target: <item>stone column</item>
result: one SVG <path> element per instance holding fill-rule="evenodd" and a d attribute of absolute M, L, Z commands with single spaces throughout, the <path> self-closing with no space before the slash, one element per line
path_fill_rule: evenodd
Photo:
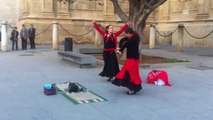
<path fill-rule="evenodd" d="M 152 49 L 155 47 L 155 26 L 152 24 L 150 27 L 150 37 L 149 44 L 149 48 Z"/>
<path fill-rule="evenodd" d="M 183 46 L 184 42 L 183 41 L 184 29 L 184 25 L 183 24 L 179 24 L 178 27 L 178 38 L 176 46 L 176 51 L 179 52 L 183 52 Z"/>
<path fill-rule="evenodd" d="M 1 32 L 1 50 L 3 51 L 7 51 L 8 47 L 7 35 L 7 31 L 6 27 L 7 25 L 7 21 L 2 21 Z"/>
<path fill-rule="evenodd" d="M 52 39 L 53 37 L 52 46 L 53 51 L 54 50 L 58 50 L 59 48 L 58 42 L 59 40 L 58 27 L 58 22 L 56 21 L 51 22 L 53 23 L 53 30 Z"/>
<path fill-rule="evenodd" d="M 101 37 L 100 33 L 96 30 L 95 31 L 95 46 L 100 48 L 101 42 Z"/>

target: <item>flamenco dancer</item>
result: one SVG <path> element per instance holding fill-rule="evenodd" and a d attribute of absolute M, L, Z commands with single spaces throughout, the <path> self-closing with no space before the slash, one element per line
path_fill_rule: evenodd
<path fill-rule="evenodd" d="M 121 54 L 126 47 L 127 51 L 127 60 L 126 60 L 124 65 L 121 70 L 115 77 L 115 78 L 112 82 L 113 85 L 126 87 L 130 90 L 126 93 L 129 95 L 133 95 L 135 94 L 142 89 L 142 81 L 139 74 L 139 59 L 140 61 L 139 52 L 139 45 L 140 39 L 137 33 L 134 32 L 132 28 L 128 27 L 125 31 L 127 37 L 123 38 L 122 43 L 121 45 L 120 43 L 121 48 L 117 49 L 116 52 Z"/>
<path fill-rule="evenodd" d="M 104 66 L 102 71 L 99 75 L 103 77 L 108 77 L 108 80 L 106 81 L 111 81 L 114 76 L 119 72 L 119 68 L 117 58 L 115 51 L 117 47 L 117 37 L 128 27 L 128 23 L 125 24 L 119 31 L 115 32 L 113 30 L 113 26 L 111 25 L 106 26 L 106 31 L 102 30 L 96 22 L 97 21 L 93 21 L 94 26 L 97 31 L 103 36 L 104 43 L 103 54 Z"/>

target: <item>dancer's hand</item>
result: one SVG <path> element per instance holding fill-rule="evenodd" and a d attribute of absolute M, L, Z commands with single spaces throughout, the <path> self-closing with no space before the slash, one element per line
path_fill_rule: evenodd
<path fill-rule="evenodd" d="M 121 48 L 116 48 L 115 51 L 116 53 L 121 54 L 120 49 Z"/>
<path fill-rule="evenodd" d="M 92 23 L 96 23 L 96 20 L 92 20 Z"/>
<path fill-rule="evenodd" d="M 132 26 L 132 22 L 128 21 L 126 24 L 130 26 Z"/>
<path fill-rule="evenodd" d="M 118 51 L 115 52 L 118 54 L 122 54 L 122 52 Z"/>

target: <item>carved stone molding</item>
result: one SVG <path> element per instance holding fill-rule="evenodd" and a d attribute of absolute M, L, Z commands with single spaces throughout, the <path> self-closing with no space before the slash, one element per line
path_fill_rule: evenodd
<path fill-rule="evenodd" d="M 43 4 L 42 7 L 42 15 L 46 17 L 53 17 L 54 16 L 53 9 L 53 0 L 43 0 L 42 3 Z"/>
<path fill-rule="evenodd" d="M 198 4 L 197 2 L 198 6 L 198 9 L 197 18 L 204 19 L 204 18 L 208 18 L 209 16 L 209 10 L 210 6 L 209 8 L 210 2 L 209 0 L 198 0 Z"/>
<path fill-rule="evenodd" d="M 59 2 L 57 4 L 57 17 L 69 17 L 70 16 L 69 9 L 70 5 L 66 2 L 67 3 Z"/>
<path fill-rule="evenodd" d="M 30 7 L 29 0 L 22 0 L 21 4 L 20 2 L 21 6 L 21 12 L 22 16 L 26 16 L 29 15 L 30 11 L 30 9 L 29 5 Z"/>

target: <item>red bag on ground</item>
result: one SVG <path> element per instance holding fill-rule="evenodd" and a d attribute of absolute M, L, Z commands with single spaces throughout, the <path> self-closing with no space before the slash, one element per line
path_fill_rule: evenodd
<path fill-rule="evenodd" d="M 169 84 L 167 72 L 162 70 L 152 70 L 152 71 L 148 73 L 147 77 L 147 81 L 145 82 L 149 83 L 153 83 L 153 84 L 157 82 L 158 80 L 162 80 L 164 82 L 164 86 L 172 86 Z"/>

